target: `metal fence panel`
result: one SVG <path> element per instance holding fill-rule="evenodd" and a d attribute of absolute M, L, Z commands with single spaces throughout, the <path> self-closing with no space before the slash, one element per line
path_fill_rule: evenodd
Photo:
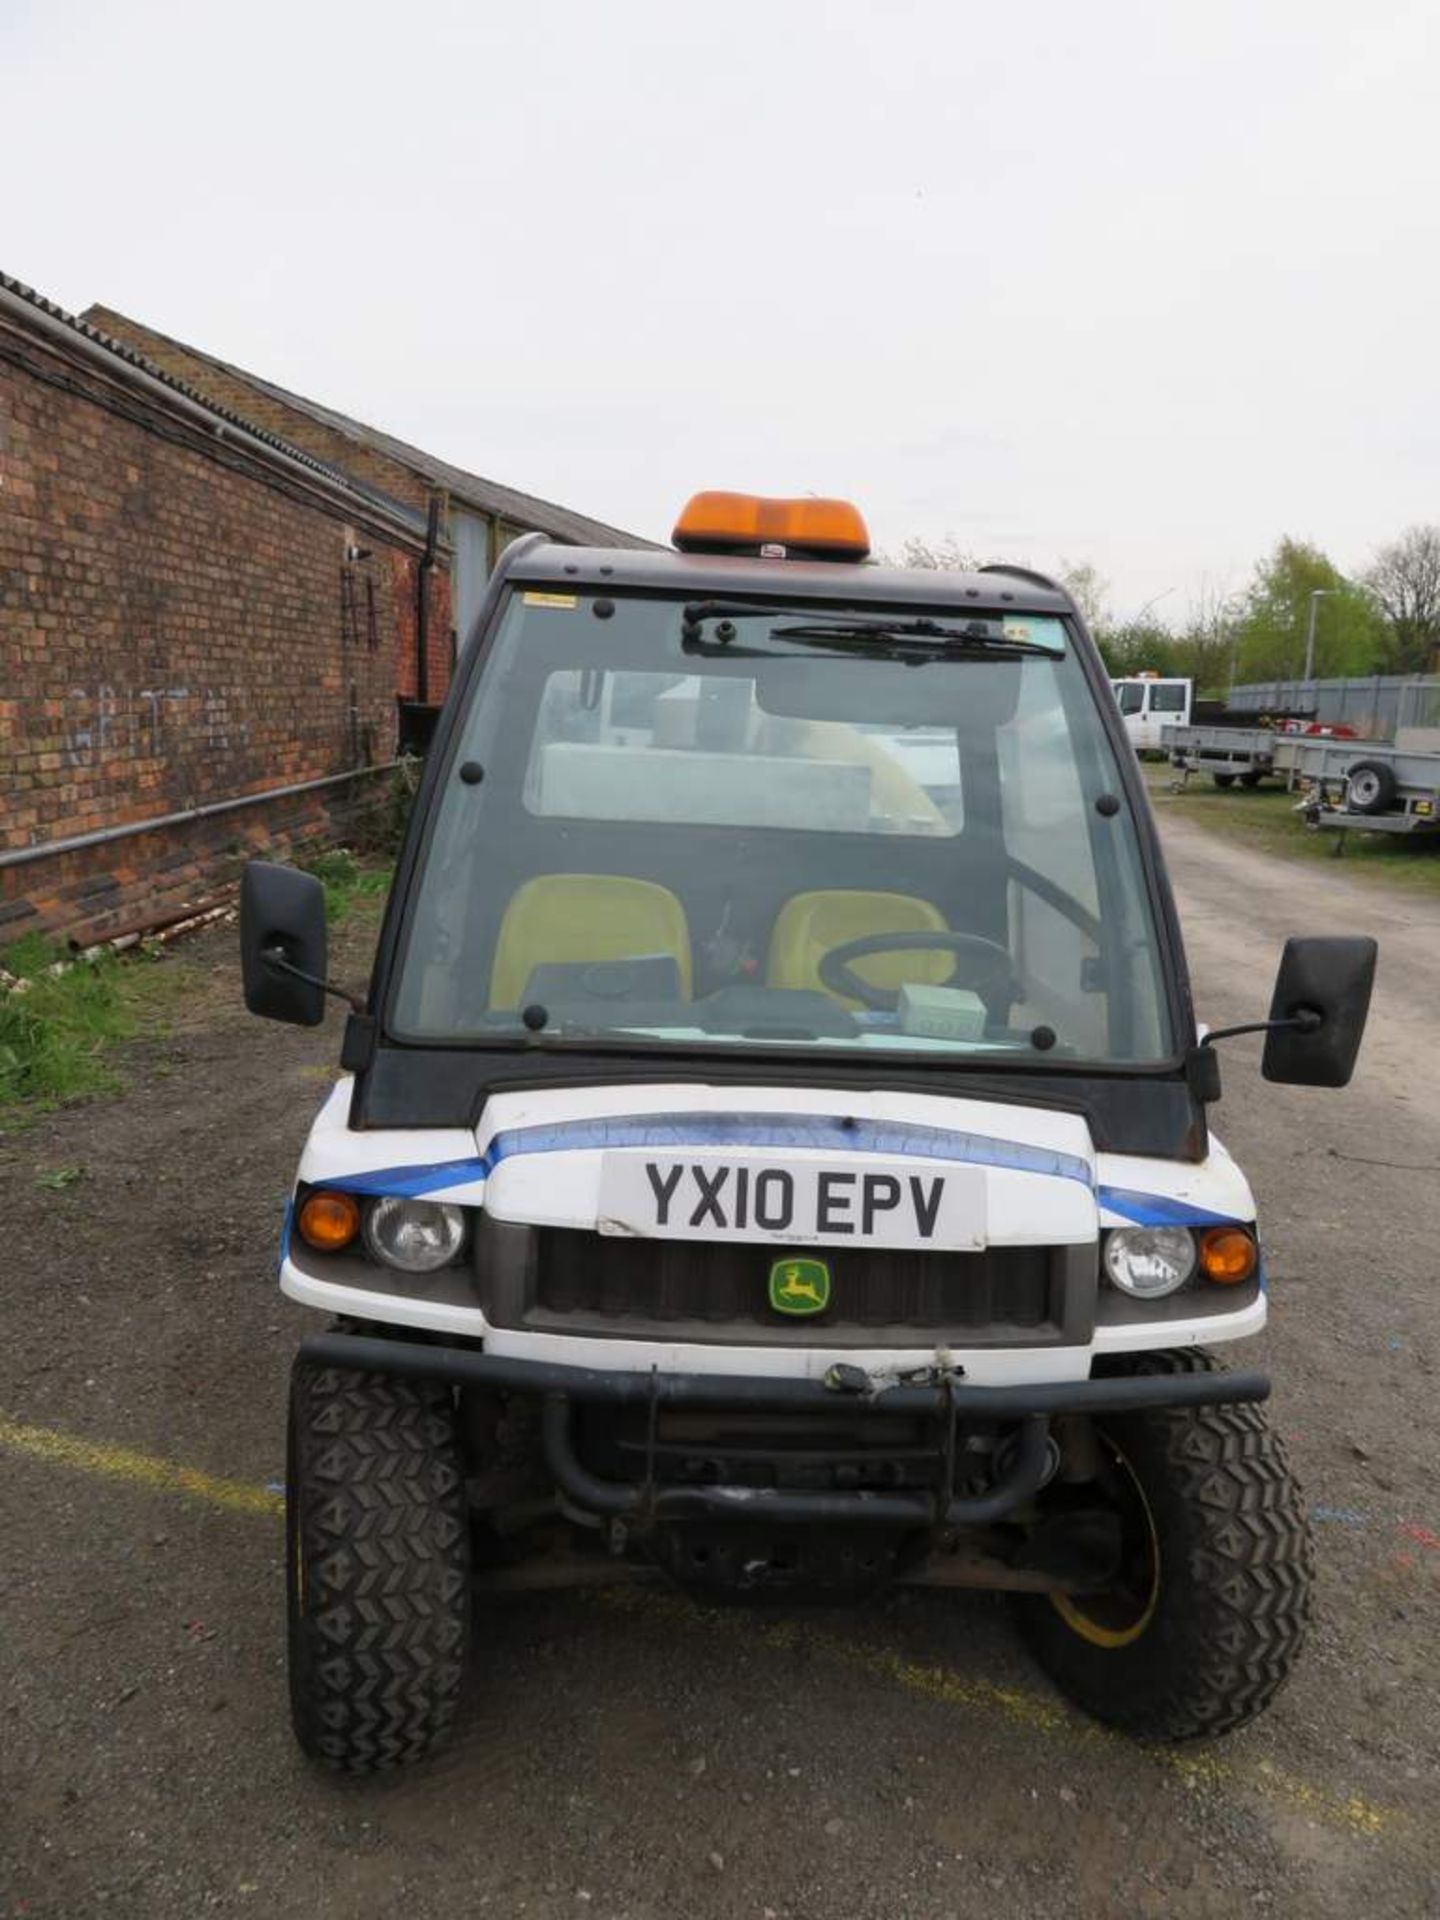
<path fill-rule="evenodd" d="M 1354 679 L 1281 680 L 1236 686 L 1229 695 L 1229 706 L 1242 711 L 1283 711 L 1305 713 L 1324 725 L 1347 724 L 1363 738 L 1392 739 L 1398 727 L 1440 726 L 1440 676 L 1377 675 Z"/>

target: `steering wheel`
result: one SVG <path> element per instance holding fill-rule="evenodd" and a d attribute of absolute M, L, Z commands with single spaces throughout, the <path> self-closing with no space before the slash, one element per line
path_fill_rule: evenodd
<path fill-rule="evenodd" d="M 975 934 L 936 930 L 872 935 L 849 941 L 827 951 L 818 962 L 819 979 L 833 994 L 858 1000 L 873 1010 L 893 1011 L 898 1003 L 898 990 L 875 987 L 856 973 L 850 963 L 865 956 L 885 952 L 942 951 L 955 956 L 951 976 L 942 984 L 947 988 L 969 987 L 979 995 L 991 1017 L 1000 1017 L 1019 996 L 1009 951 L 997 942 Z M 963 966 L 964 957 L 970 956 L 976 964 Z"/>

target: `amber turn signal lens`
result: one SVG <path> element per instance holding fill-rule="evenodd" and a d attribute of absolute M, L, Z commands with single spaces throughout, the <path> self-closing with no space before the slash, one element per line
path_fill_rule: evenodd
<path fill-rule="evenodd" d="M 327 1252 L 342 1250 L 357 1238 L 361 1223 L 360 1207 L 355 1198 L 347 1193 L 317 1190 L 308 1195 L 300 1207 L 296 1222 L 301 1236 L 310 1247 Z"/>
<path fill-rule="evenodd" d="M 1200 1237 L 1200 1264 L 1202 1272 L 1209 1280 L 1223 1284 L 1238 1284 L 1250 1279 L 1256 1270 L 1259 1255 L 1255 1241 L 1249 1233 L 1239 1227 L 1218 1227 L 1207 1230 Z"/>

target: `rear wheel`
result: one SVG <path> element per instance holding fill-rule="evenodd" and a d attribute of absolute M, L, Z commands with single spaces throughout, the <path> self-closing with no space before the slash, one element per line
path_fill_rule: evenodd
<path fill-rule="evenodd" d="M 424 1757 L 444 1736 L 454 1719 L 461 1687 L 469 1621 L 469 1540 L 461 1457 L 451 1394 L 433 1383 L 311 1367 L 297 1361 L 291 1381 L 287 1485 L 288 1660 L 292 1719 L 298 1741 L 308 1755 L 337 1770 L 368 1773 Z"/>
<path fill-rule="evenodd" d="M 1233 786 L 1236 776 L 1232 773 L 1217 773 L 1212 775 L 1215 786 L 1220 789 L 1228 789 Z"/>
<path fill-rule="evenodd" d="M 1304 1508 L 1281 1443 L 1255 1404 L 1233 1404 L 1119 1414 L 1097 1424 L 1101 1458 L 1100 1488 L 1120 1520 L 1122 1543 L 1118 1568 L 1103 1591 L 1081 1595 L 1014 1595 L 1018 1624 L 1040 1664 L 1063 1692 L 1096 1717 L 1140 1737 L 1176 1740 L 1230 1731 L 1262 1712 L 1284 1681 L 1301 1647 L 1308 1619 L 1312 1556 Z M 1187 1352 L 1143 1355 L 1125 1370 L 1146 1373 L 1212 1370 L 1209 1355 Z"/>
<path fill-rule="evenodd" d="M 1251 770 L 1239 775 L 1239 783 L 1243 788 L 1252 789 L 1258 787 L 1264 777 L 1262 772 Z"/>

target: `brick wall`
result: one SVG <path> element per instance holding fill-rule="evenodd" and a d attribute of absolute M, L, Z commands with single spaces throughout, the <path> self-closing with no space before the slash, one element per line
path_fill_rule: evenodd
<path fill-rule="evenodd" d="M 118 362 L 113 377 L 58 347 L 7 328 L 0 338 L 0 849 L 19 848 L 386 761 L 395 751 L 395 694 L 412 682 L 419 538 L 323 485 L 293 476 L 138 391 Z M 299 801 L 252 806 L 205 823 L 0 869 L 0 943 L 38 925 L 88 940 L 177 905 L 232 873 L 241 850 L 325 832 L 352 796 L 347 785 Z M 437 582 L 431 624 L 448 650 L 448 603 Z"/>

